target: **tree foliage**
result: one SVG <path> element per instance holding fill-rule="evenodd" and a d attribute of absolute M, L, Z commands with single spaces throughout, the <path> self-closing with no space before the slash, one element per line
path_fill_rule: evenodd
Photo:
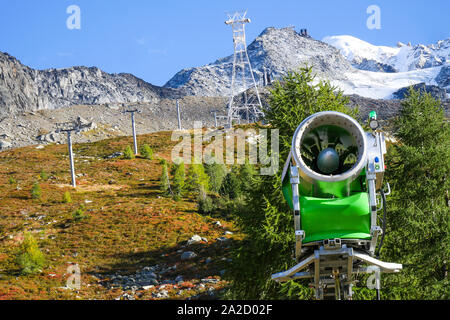
<path fill-rule="evenodd" d="M 231 199 L 235 199 L 240 196 L 242 192 L 241 187 L 241 182 L 239 178 L 239 168 L 236 164 L 235 166 L 232 166 L 228 173 L 226 175 L 220 189 L 219 190 L 220 195 L 225 196 L 226 196 Z"/>
<path fill-rule="evenodd" d="M 226 175 L 226 167 L 225 165 L 214 162 L 214 163 L 204 165 L 205 171 L 205 172 L 209 177 L 209 187 L 211 191 L 215 192 L 219 192 L 223 182 Z"/>
<path fill-rule="evenodd" d="M 39 184 L 38 182 L 35 182 L 32 187 L 31 191 L 31 195 L 32 199 L 40 199 L 42 195 L 42 189 Z"/>
<path fill-rule="evenodd" d="M 24 239 L 20 246 L 18 251 L 16 255 L 16 263 L 19 265 L 21 274 L 26 275 L 33 274 L 38 272 L 44 267 L 45 263 L 45 258 L 38 246 L 37 242 L 31 233 L 27 232 L 24 235 Z"/>
<path fill-rule="evenodd" d="M 145 158 L 149 160 L 153 160 L 153 156 L 154 152 L 152 148 L 147 144 L 144 144 L 141 149 L 141 155 Z"/>
<path fill-rule="evenodd" d="M 183 162 L 180 163 L 175 165 L 174 175 L 173 180 L 173 185 L 172 189 L 174 197 L 175 200 L 179 200 L 183 195 L 185 191 L 185 179 L 186 181 L 185 172 L 185 167 Z"/>
<path fill-rule="evenodd" d="M 72 201 L 71 195 L 69 191 L 65 191 L 67 192 L 64 192 L 63 197 L 63 203 L 71 203 Z"/>
<path fill-rule="evenodd" d="M 189 190 L 195 193 L 200 193 L 200 191 L 207 192 L 209 189 L 209 178 L 205 171 L 203 164 L 195 164 L 195 163 L 190 165 L 188 170 L 187 177 L 187 185 Z"/>
<path fill-rule="evenodd" d="M 169 177 L 167 165 L 167 163 L 168 162 L 164 161 L 162 163 L 162 172 L 160 178 L 160 187 L 162 192 L 164 196 L 168 196 L 171 192 L 171 189 Z"/>
<path fill-rule="evenodd" d="M 347 106 L 349 101 L 340 90 L 325 81 L 320 81 L 314 84 L 316 78 L 312 71 L 312 67 L 302 67 L 298 72 L 290 72 L 280 81 L 274 83 L 273 88 L 270 93 L 268 106 L 264 109 L 266 121 L 274 128 L 279 129 L 280 147 L 281 162 L 284 160 L 289 152 L 294 132 L 300 123 L 309 116 L 317 112 L 326 111 L 338 111 L 357 118 L 359 113 L 358 109 L 352 109 Z"/>
<path fill-rule="evenodd" d="M 123 158 L 126 159 L 130 160 L 135 158 L 135 155 L 133 149 L 129 145 L 125 148 Z"/>
<path fill-rule="evenodd" d="M 410 89 L 409 94 L 402 103 L 402 108 L 399 116 L 395 121 L 395 136 L 399 141 L 389 149 L 387 179 L 391 184 L 393 192 L 388 201 L 389 206 L 388 227 L 385 244 L 382 253 L 382 258 L 402 263 L 405 267 L 400 274 L 385 277 L 386 297 L 406 299 L 449 299 L 448 265 L 449 256 L 449 201 L 448 197 L 450 166 L 450 129 L 439 101 L 434 99 L 431 95 Z"/>

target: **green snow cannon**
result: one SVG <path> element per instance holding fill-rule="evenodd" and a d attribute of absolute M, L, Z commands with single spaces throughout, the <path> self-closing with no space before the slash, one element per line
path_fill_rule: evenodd
<path fill-rule="evenodd" d="M 381 191 L 384 169 L 384 157 L 386 149 L 383 133 L 377 131 L 376 113 L 372 112 L 370 116 L 372 132 L 365 132 L 355 119 L 342 113 L 327 111 L 314 114 L 303 121 L 295 132 L 290 153 L 283 170 L 283 195 L 294 213 L 294 219 L 296 239 L 296 257 L 298 258 L 310 247 L 347 243 L 366 250 L 373 254 L 381 228 L 377 226 L 377 191 Z"/>
<path fill-rule="evenodd" d="M 376 113 L 372 111 L 369 116 L 369 125 L 372 132 L 365 132 L 356 120 L 343 113 L 328 111 L 314 114 L 303 121 L 296 130 L 293 138 L 291 151 L 284 167 L 282 177 L 282 190 L 285 198 L 294 213 L 295 243 L 295 257 L 298 264 L 285 271 L 272 274 L 272 281 L 283 282 L 301 279 L 312 279 L 316 299 L 352 299 L 355 275 L 375 272 L 375 282 L 372 288 L 377 290 L 377 297 L 380 298 L 380 274 L 399 272 L 402 268 L 401 264 L 379 261 L 377 257 L 383 241 L 382 237 L 376 253 L 377 238 L 384 230 L 377 225 L 377 212 L 383 208 L 383 229 L 386 221 L 386 197 L 390 192 L 389 183 L 386 194 L 383 189 L 384 161 L 386 147 L 383 133 L 379 131 Z"/>

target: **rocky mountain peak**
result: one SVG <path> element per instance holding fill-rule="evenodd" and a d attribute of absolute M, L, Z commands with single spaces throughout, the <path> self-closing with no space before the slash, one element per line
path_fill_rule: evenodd
<path fill-rule="evenodd" d="M 343 74 L 351 70 L 351 65 L 340 53 L 337 49 L 325 43 L 300 34 L 292 28 L 279 28 L 267 27 L 247 48 L 256 81 L 261 82 L 263 78 L 264 70 L 269 73 L 272 79 L 276 79 L 289 72 L 307 64 L 312 65 L 315 72 L 320 76 L 336 79 L 344 78 Z M 204 66 L 185 69 L 179 72 L 170 80 L 166 83 L 165 88 L 182 88 L 190 95 L 217 96 L 226 96 L 230 94 L 233 54 Z"/>

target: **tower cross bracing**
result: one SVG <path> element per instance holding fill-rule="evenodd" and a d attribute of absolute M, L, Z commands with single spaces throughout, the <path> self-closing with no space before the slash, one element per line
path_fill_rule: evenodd
<path fill-rule="evenodd" d="M 232 27 L 233 35 L 234 50 L 232 74 L 231 85 L 231 94 L 228 106 L 228 113 L 227 117 L 228 125 L 231 127 L 234 121 L 240 122 L 244 113 L 246 121 L 257 120 L 263 117 L 262 104 L 250 61 L 247 50 L 246 42 L 245 25 L 252 21 L 246 17 L 246 10 L 244 13 L 236 12 L 232 15 L 228 14 L 228 20 L 224 23 Z M 242 95 L 241 99 L 238 98 Z M 253 91 L 247 89 L 253 89 Z"/>

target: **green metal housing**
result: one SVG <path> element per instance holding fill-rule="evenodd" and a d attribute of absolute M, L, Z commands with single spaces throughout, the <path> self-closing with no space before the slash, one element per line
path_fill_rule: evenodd
<path fill-rule="evenodd" d="M 359 177 L 351 184 L 351 196 L 335 198 L 337 197 L 322 198 L 312 197 L 306 189 L 299 188 L 300 196 L 300 201 L 301 229 L 305 231 L 305 238 L 302 242 L 305 244 L 311 242 L 337 238 L 346 239 L 370 240 L 371 215 L 369 205 L 368 193 L 366 190 L 366 178 L 364 170 Z M 291 209 L 293 209 L 292 196 L 292 191 L 289 174 L 287 174 L 284 179 L 282 188 L 284 196 Z"/>

